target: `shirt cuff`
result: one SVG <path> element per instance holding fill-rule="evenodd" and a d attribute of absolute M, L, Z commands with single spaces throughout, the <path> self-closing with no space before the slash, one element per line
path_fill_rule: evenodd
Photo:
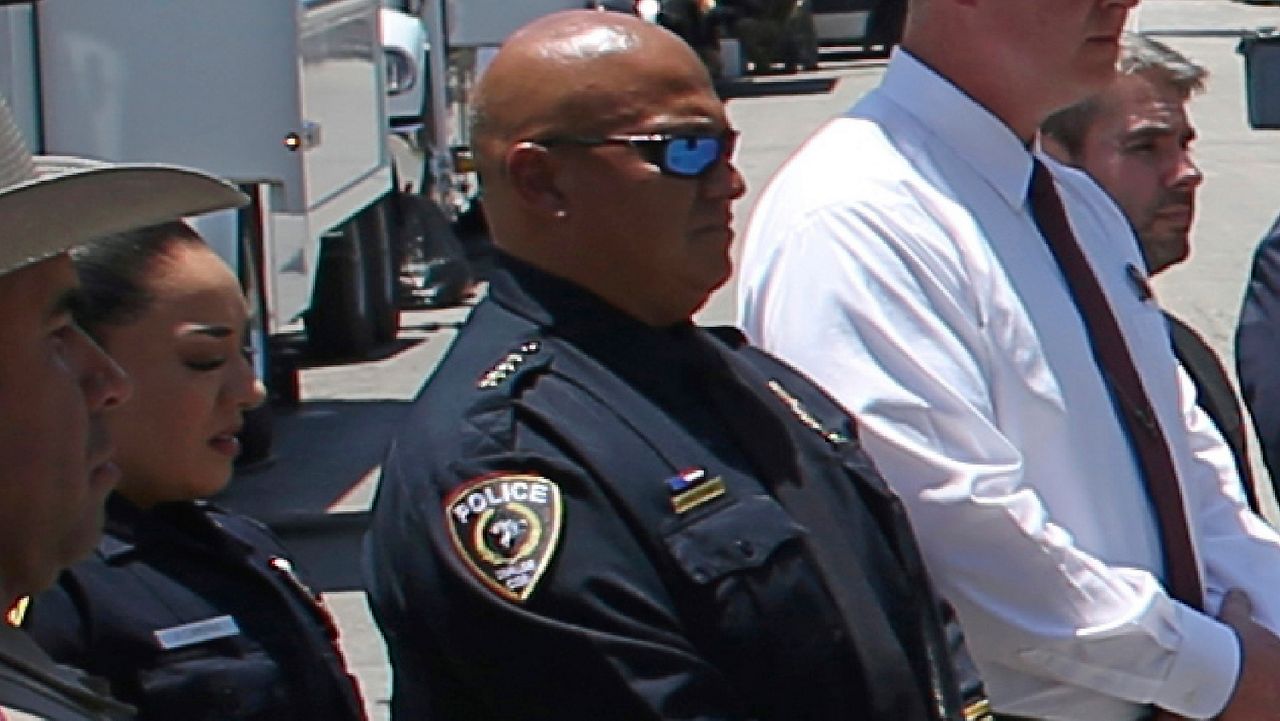
<path fill-rule="evenodd" d="M 1238 637 L 1230 627 L 1202 613 L 1193 610 L 1177 603 L 1178 626 L 1183 637 L 1168 674 L 1153 703 L 1162 708 L 1187 718 L 1206 719 L 1214 717 L 1224 709 L 1235 690 L 1241 666 L 1241 651 Z"/>

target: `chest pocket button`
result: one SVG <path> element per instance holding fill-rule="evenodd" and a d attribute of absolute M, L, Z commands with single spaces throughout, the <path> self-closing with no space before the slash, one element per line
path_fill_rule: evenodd
<path fill-rule="evenodd" d="M 803 535 L 805 530 L 793 521 L 775 500 L 767 496 L 759 495 L 740 499 L 666 536 L 665 542 L 675 561 L 694 582 L 701 584 L 712 582 L 728 574 L 762 566 L 781 545 Z"/>

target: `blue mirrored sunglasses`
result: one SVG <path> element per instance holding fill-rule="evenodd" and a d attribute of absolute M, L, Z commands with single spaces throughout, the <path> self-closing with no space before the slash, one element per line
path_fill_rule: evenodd
<path fill-rule="evenodd" d="M 569 145 L 591 147 L 612 144 L 626 145 L 635 148 L 647 162 L 657 167 L 663 174 L 686 178 L 697 178 L 709 172 L 721 158 L 728 157 L 733 151 L 738 134 L 737 130 L 727 129 L 721 133 L 712 135 L 689 132 L 679 133 L 662 133 L 631 135 L 612 135 L 594 138 L 577 136 L 557 136 L 527 141 L 546 147 Z"/>

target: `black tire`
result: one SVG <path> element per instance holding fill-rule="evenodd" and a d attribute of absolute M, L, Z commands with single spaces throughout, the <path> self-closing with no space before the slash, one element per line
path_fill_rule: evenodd
<path fill-rule="evenodd" d="M 392 240 L 388 218 L 387 198 L 383 198 L 346 223 L 340 231 L 325 236 L 322 242 L 320 259 L 311 305 L 304 318 L 309 345 L 319 355 L 330 357 L 359 357 L 368 355 L 375 347 L 395 339 L 400 325 L 399 258 Z"/>
<path fill-rule="evenodd" d="M 314 354 L 324 357 L 350 357 L 367 355 L 376 344 L 376 326 L 364 269 L 364 251 L 360 236 L 359 223 L 353 219 L 339 230 L 328 233 L 322 239 L 317 271 L 310 308 L 305 312 L 304 321 L 308 344 Z"/>
<path fill-rule="evenodd" d="M 393 242 L 388 205 L 392 196 L 388 196 L 361 213 L 356 221 L 362 246 L 362 268 L 365 275 L 365 286 L 372 318 L 374 343 L 379 345 L 389 343 L 396 339 L 400 325 L 400 304 L 399 281 L 400 255 L 396 249 L 398 243 Z"/>

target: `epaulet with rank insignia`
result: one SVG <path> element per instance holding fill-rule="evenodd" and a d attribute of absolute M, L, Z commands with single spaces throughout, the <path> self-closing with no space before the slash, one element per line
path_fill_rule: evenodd
<path fill-rule="evenodd" d="M 549 367 L 552 355 L 541 340 L 528 338 L 519 341 L 475 378 L 476 393 L 466 412 L 466 421 L 476 432 L 464 435 L 463 439 L 467 445 L 466 452 L 480 454 L 498 452 L 507 449 L 514 437 L 514 419 L 512 402 L 529 389 L 534 378 Z"/>
<path fill-rule="evenodd" d="M 514 380 L 525 373 L 544 368 L 550 360 L 544 349 L 542 341 L 535 339 L 531 339 L 520 343 L 481 374 L 476 383 L 477 390 L 493 390 L 512 386 Z"/>
<path fill-rule="evenodd" d="M 791 393 L 776 379 L 771 379 L 766 383 L 769 389 L 804 427 L 816 433 L 832 445 L 838 446 L 849 442 L 849 438 L 840 430 L 827 428 L 813 416 L 798 398 Z"/>
<path fill-rule="evenodd" d="M 17 627 L 21 627 L 25 619 L 26 614 L 29 608 L 31 596 L 22 596 L 6 611 L 5 620 L 10 626 Z"/>

